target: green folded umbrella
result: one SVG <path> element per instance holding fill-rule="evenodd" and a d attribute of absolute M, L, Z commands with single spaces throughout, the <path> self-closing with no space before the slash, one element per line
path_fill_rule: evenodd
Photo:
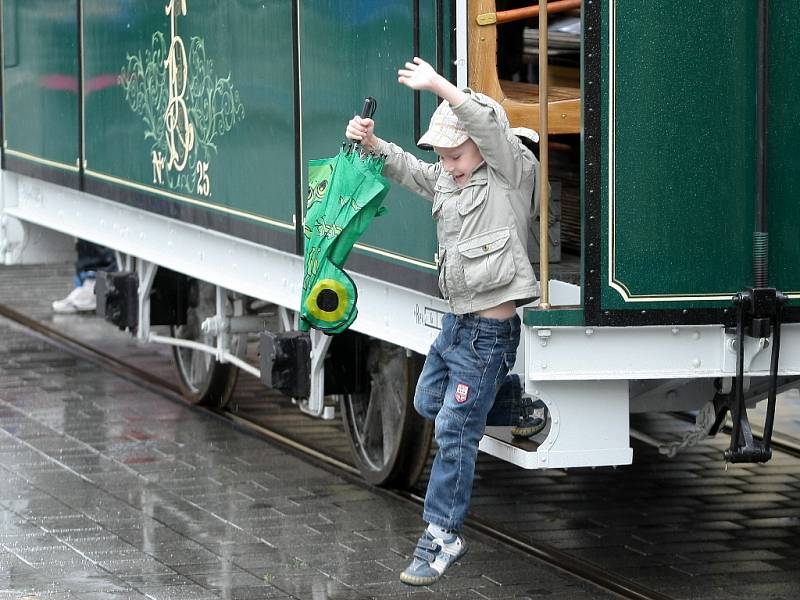
<path fill-rule="evenodd" d="M 304 276 L 301 296 L 300 329 L 306 332 L 312 327 L 328 334 L 342 333 L 356 318 L 357 289 L 353 281 L 343 268 L 352 247 L 376 215 L 382 214 L 386 209 L 380 205 L 391 187 L 381 173 L 385 158 L 363 153 L 359 146 L 347 145 L 335 157 L 309 161 L 309 188 L 304 226 L 305 242 Z"/>

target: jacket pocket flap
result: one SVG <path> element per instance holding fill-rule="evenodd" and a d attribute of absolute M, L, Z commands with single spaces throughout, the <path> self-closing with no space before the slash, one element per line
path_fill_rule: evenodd
<path fill-rule="evenodd" d="M 471 190 L 465 188 L 458 200 L 457 207 L 460 215 L 464 216 L 476 209 L 479 206 L 485 202 L 488 196 L 488 188 L 485 186 L 473 186 Z"/>
<path fill-rule="evenodd" d="M 457 246 L 460 254 L 467 258 L 477 258 L 497 251 L 504 247 L 510 238 L 510 230 L 506 228 L 483 233 L 465 240 L 458 242 Z"/>

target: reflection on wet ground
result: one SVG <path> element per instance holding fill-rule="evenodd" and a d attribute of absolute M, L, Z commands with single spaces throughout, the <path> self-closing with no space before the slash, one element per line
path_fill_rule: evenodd
<path fill-rule="evenodd" d="M 0 598 L 97 599 L 167 599 L 394 598 L 433 593 L 404 587 L 397 579 L 422 528 L 419 510 L 329 471 L 237 429 L 221 419 L 175 404 L 36 340 L 3 320 L 0 324 L 0 510 Z M 434 587 L 437 598 L 607 598 L 611 596 L 472 533 L 470 553 L 454 572 Z M 124 355 L 140 353 L 144 362 L 159 360 L 159 353 L 139 348 L 127 337 L 115 337 L 90 318 L 73 317 L 60 325 L 82 329 L 87 337 L 97 336 Z M 45 315 L 48 300 L 64 295 L 52 282 L 68 279 L 68 267 L 45 272 L 34 299 L 15 298 L 17 304 L 29 304 L 33 314 Z M 12 279 L 18 287 L 28 271 L 18 270 Z"/>

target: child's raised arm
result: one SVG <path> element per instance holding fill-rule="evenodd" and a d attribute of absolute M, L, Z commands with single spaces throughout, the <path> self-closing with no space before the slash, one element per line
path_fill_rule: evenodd
<path fill-rule="evenodd" d="M 375 121 L 355 115 L 347 124 L 345 135 L 348 139 L 357 141 L 365 150 L 385 155 L 385 164 L 383 174 L 395 182 L 432 201 L 434 193 L 434 187 L 440 168 L 439 163 L 431 164 L 419 159 L 396 145 L 385 141 L 374 134 Z"/>
<path fill-rule="evenodd" d="M 532 154 L 526 155 L 522 146 L 513 136 L 505 112 L 494 101 L 470 91 L 462 91 L 441 75 L 429 63 L 416 56 L 412 62 L 406 62 L 405 68 L 398 70 L 398 82 L 412 89 L 431 91 L 446 101 L 465 128 L 469 136 L 476 144 L 483 158 L 502 178 L 508 186 L 518 186 L 525 172 L 524 163 L 535 161 Z"/>
<path fill-rule="evenodd" d="M 430 91 L 445 100 L 452 106 L 456 106 L 467 100 L 466 94 L 437 72 L 429 63 L 418 57 L 414 57 L 412 62 L 405 63 L 405 68 L 398 70 L 398 82 L 414 90 L 425 90 Z"/>

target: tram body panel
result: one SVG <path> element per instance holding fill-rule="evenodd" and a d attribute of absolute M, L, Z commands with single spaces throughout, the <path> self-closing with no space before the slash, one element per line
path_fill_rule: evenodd
<path fill-rule="evenodd" d="M 460 84 L 467 84 L 467 35 L 474 35 L 465 1 L 420 4 L 416 16 L 408 2 L 342 3 L 329 0 L 247 2 L 82 0 L 79 24 L 77 0 L 3 1 L 4 167 L 0 199 L 0 255 L 7 264 L 24 258 L 23 246 L 48 231 L 59 234 L 27 255 L 63 260 L 66 233 L 219 286 L 296 311 L 303 273 L 302 224 L 306 201 L 305 162 L 337 153 L 345 118 L 359 109 L 366 93 L 378 97 L 378 133 L 431 161 L 436 156 L 414 149 L 414 142 L 435 106 L 435 98 L 399 91 L 394 73 L 416 45 Z M 551 302 L 578 307 L 545 311 L 527 308 L 516 370 L 523 374 L 527 391 L 544 399 L 553 419 L 531 450 L 488 436 L 480 449 L 529 468 L 625 464 L 632 461 L 628 423 L 630 411 L 697 408 L 714 394 L 714 381 L 730 382 L 736 364 L 728 327 L 734 317 L 729 297 L 750 284 L 755 176 L 755 32 L 752 7 L 709 2 L 688 12 L 682 2 L 643 7 L 633 0 L 609 0 L 584 6 L 582 171 L 582 287 L 551 281 Z M 434 255 L 436 244 L 429 203 L 395 186 L 385 203 L 390 213 L 374 221 L 348 260 L 347 269 L 359 287 L 359 315 L 352 330 L 425 354 L 448 304 L 438 296 Z M 790 296 L 780 376 L 799 376 L 800 237 L 795 232 L 797 119 L 798 74 L 792 67 L 800 9 L 787 2 L 774 2 L 774 36 L 770 38 L 771 89 L 769 153 L 770 281 Z M 766 373 L 769 341 L 747 340 L 745 375 Z"/>
<path fill-rule="evenodd" d="M 419 111 L 415 109 L 414 94 L 400 91 L 395 72 L 412 54 L 415 35 L 420 46 L 420 54 L 435 62 L 438 50 L 444 58 L 450 54 L 445 15 L 438 23 L 432 2 L 419 2 L 419 31 L 415 34 L 413 16 L 408 2 L 333 2 L 329 0 L 314 0 L 301 3 L 299 26 L 299 57 L 301 74 L 301 118 L 302 152 L 305 159 L 332 155 L 343 140 L 343 125 L 350 116 L 361 109 L 365 94 L 377 98 L 376 133 L 429 161 L 437 160 L 435 153 L 416 150 L 415 142 L 436 106 L 436 99 L 430 94 L 419 95 Z M 348 258 L 348 269 L 387 278 L 438 297 L 434 256 L 437 250 L 435 229 L 431 216 L 429 202 L 395 185 L 383 203 L 388 211 L 385 216 L 375 219 L 359 240 L 354 255 Z"/>
<path fill-rule="evenodd" d="M 602 260 L 598 279 L 601 295 L 597 325 L 606 311 L 618 314 L 618 323 L 637 325 L 647 321 L 635 313 L 655 311 L 651 322 L 659 320 L 658 310 L 709 311 L 697 320 L 724 322 L 724 310 L 732 311 L 731 297 L 752 283 L 754 212 L 756 185 L 757 79 L 757 3 L 741 3 L 731 6 L 712 1 L 688 11 L 683 3 L 652 3 L 644 7 L 630 0 L 613 0 L 603 4 L 604 32 L 601 92 L 602 227 Z M 787 115 L 771 114 L 769 164 L 776 163 L 777 170 L 770 169 L 769 224 L 776 227 L 770 241 L 770 272 L 776 276 L 770 282 L 791 295 L 790 306 L 798 306 L 800 283 L 800 262 L 786 259 L 799 256 L 796 236 L 786 236 L 786 224 L 794 221 L 794 208 L 788 201 L 786 179 L 787 163 L 798 164 L 775 120 Z M 800 96 L 797 78 L 770 77 L 769 94 L 785 101 Z M 772 3 L 774 22 L 800 22 L 800 10 L 783 3 Z M 790 55 L 773 47 L 767 61 L 770 69 L 786 70 Z M 660 322 L 669 323 L 676 317 L 664 315 Z M 791 118 L 777 123 L 793 123 Z"/>
<path fill-rule="evenodd" d="M 76 186 L 79 167 L 80 151 L 78 133 L 80 110 L 78 91 L 79 71 L 78 51 L 77 0 L 40 0 L 26 1 L 12 0 L 3 3 L 3 154 L 7 169 L 13 165 L 23 172 L 38 174 L 37 165 L 47 165 L 59 173 L 59 182 Z"/>
<path fill-rule="evenodd" d="M 800 72 L 797 68 L 797 57 L 800 53 L 800 38 L 797 33 L 800 22 L 800 6 L 788 0 L 771 1 L 770 38 L 768 50 L 770 59 L 769 116 L 767 137 L 768 141 L 768 184 L 767 191 L 769 207 L 770 246 L 769 267 L 771 281 L 777 288 L 791 293 L 793 307 L 800 303 L 800 238 L 798 234 L 797 201 L 800 196 L 800 181 L 797 176 L 798 168 L 797 141 L 800 135 L 800 121 L 797 117 L 797 108 L 800 103 Z"/>
<path fill-rule="evenodd" d="M 426 97 L 417 107 L 409 95 L 396 94 L 394 77 L 385 77 L 411 54 L 416 36 L 421 50 L 447 64 L 450 53 L 449 13 L 423 2 L 416 22 L 405 1 L 343 6 L 325 1 L 293 3 L 275 1 L 232 4 L 170 0 L 111 1 L 87 0 L 81 3 L 81 29 L 76 2 L 32 3 L 10 0 L 4 3 L 5 96 L 7 120 L 5 160 L 8 169 L 81 189 L 104 198 L 291 253 L 302 247 L 302 222 L 306 200 L 306 161 L 337 154 L 347 116 L 360 109 L 366 94 L 381 98 L 377 116 L 382 133 L 431 161 L 434 153 L 412 149 L 420 127 L 435 109 L 435 99 Z M 347 268 L 436 296 L 435 233 L 428 202 L 395 185 L 385 203 L 390 213 L 374 223 L 351 254 Z"/>
<path fill-rule="evenodd" d="M 129 3 L 127 9 L 102 12 L 103 0 L 84 1 L 83 33 L 85 186 L 87 191 L 153 212 L 291 252 L 295 249 L 296 182 L 293 61 L 276 58 L 292 56 L 292 3 L 186 3 L 184 14 L 181 3 L 157 0 Z M 115 84 L 99 89 L 91 89 L 91 81 L 113 80 Z"/>

